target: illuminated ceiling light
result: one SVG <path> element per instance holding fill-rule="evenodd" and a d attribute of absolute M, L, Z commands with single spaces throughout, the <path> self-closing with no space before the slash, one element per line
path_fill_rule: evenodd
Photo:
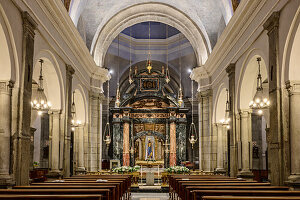
<path fill-rule="evenodd" d="M 49 103 L 46 98 L 44 93 L 43 82 L 43 74 L 42 69 L 44 61 L 41 58 L 39 61 L 41 66 L 40 67 L 40 71 L 39 82 L 37 90 L 37 93 L 33 100 L 31 102 L 31 106 L 33 110 L 37 110 L 39 115 L 42 115 L 43 112 L 48 112 L 52 105 L 50 101 Z"/>
<path fill-rule="evenodd" d="M 193 148 L 195 143 L 197 142 L 198 138 L 198 134 L 196 130 L 196 127 L 193 120 L 194 119 L 193 115 L 194 117 L 193 112 L 193 105 L 194 101 L 193 96 L 194 96 L 193 83 L 193 79 L 192 81 L 192 85 L 191 83 L 192 87 L 191 86 L 192 94 L 192 100 L 191 104 L 192 114 L 192 122 L 190 126 L 189 135 L 189 141 L 192 145 L 192 150 Z"/>
<path fill-rule="evenodd" d="M 227 129 L 231 129 L 230 128 L 229 122 L 231 121 L 229 114 L 230 110 L 229 99 L 229 92 L 227 88 L 226 90 L 227 98 L 226 103 L 225 118 L 220 120 L 220 123 L 225 126 L 226 126 Z"/>
<path fill-rule="evenodd" d="M 252 109 L 258 109 L 258 114 L 263 114 L 263 113 L 262 109 L 266 109 L 269 108 L 270 104 L 270 102 L 268 98 L 266 97 L 262 97 L 264 96 L 263 94 L 262 79 L 260 65 L 261 59 L 259 56 L 257 59 L 258 65 L 258 69 L 257 84 L 256 93 L 252 101 L 250 101 L 249 106 Z"/>

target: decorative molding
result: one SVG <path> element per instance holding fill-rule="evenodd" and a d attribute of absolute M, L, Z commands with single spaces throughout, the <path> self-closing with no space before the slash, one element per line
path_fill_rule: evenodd
<path fill-rule="evenodd" d="M 209 76 L 208 72 L 204 66 L 201 66 L 197 67 L 193 69 L 191 74 L 190 77 L 193 80 L 199 83 L 200 83 L 201 79 L 205 79 L 209 78 Z"/>
<path fill-rule="evenodd" d="M 74 68 L 70 65 L 68 64 L 66 64 L 66 68 L 67 76 L 70 77 L 71 76 L 72 77 L 75 72 Z"/>
<path fill-rule="evenodd" d="M 278 28 L 279 27 L 279 23 L 280 13 L 278 12 L 273 12 L 272 14 L 263 25 L 264 29 L 268 31 L 268 33 L 272 31 L 274 28 Z"/>
<path fill-rule="evenodd" d="M 286 87 L 288 91 L 290 96 L 293 95 L 299 95 L 300 93 L 300 81 L 287 81 L 286 83 Z"/>
<path fill-rule="evenodd" d="M 3 93 L 1 92 L 11 93 L 11 90 L 14 86 L 14 82 L 10 81 L 0 81 L 0 92 Z"/>
<path fill-rule="evenodd" d="M 37 23 L 35 21 L 29 14 L 27 11 L 23 12 L 22 12 L 23 28 L 24 33 L 23 33 L 25 37 L 28 33 L 33 39 L 35 34 L 34 31 L 35 31 L 37 27 Z"/>

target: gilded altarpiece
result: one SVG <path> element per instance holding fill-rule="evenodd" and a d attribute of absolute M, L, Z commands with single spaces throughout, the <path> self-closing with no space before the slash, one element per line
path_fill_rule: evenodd
<path fill-rule="evenodd" d="M 177 165 L 186 160 L 186 113 L 189 111 L 183 107 L 178 105 L 176 98 L 176 94 L 171 93 L 167 88 L 164 71 L 163 67 L 161 71 L 157 70 L 149 71 L 145 70 L 137 71 L 132 75 L 133 81 L 122 96 L 120 107 L 111 109 L 113 120 L 113 159 L 119 159 L 124 166 L 135 165 L 150 161 L 155 164 L 167 166 L 172 165 Z"/>

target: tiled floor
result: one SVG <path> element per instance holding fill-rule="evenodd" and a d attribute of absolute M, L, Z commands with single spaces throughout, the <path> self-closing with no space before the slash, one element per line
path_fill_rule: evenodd
<path fill-rule="evenodd" d="M 169 198 L 169 194 L 167 193 L 132 193 L 132 200 L 168 200 Z"/>

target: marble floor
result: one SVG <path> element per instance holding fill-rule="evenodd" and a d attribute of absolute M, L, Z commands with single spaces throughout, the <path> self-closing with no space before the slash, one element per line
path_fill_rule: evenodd
<path fill-rule="evenodd" d="M 132 195 L 132 200 L 168 200 L 169 198 L 169 194 L 167 193 L 131 193 Z"/>

